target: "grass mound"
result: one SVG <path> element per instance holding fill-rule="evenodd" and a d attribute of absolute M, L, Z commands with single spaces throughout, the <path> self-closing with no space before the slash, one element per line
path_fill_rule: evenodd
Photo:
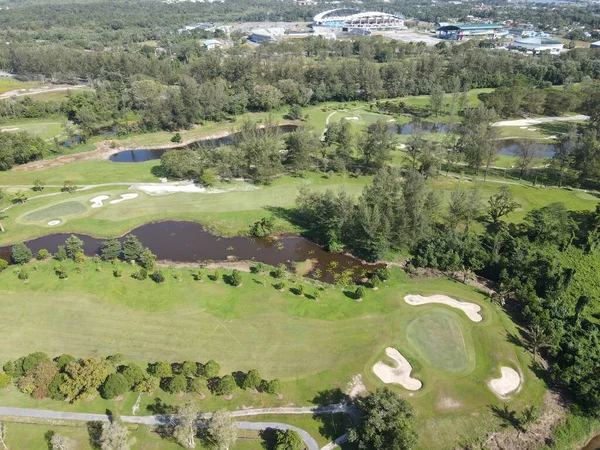
<path fill-rule="evenodd" d="M 77 201 L 68 201 L 54 205 L 29 213 L 23 217 L 23 221 L 28 222 L 35 222 L 51 220 L 59 217 L 63 217 L 81 214 L 87 211 L 86 206 Z"/>
<path fill-rule="evenodd" d="M 454 318 L 442 313 L 433 313 L 417 317 L 407 326 L 406 333 L 409 342 L 426 362 L 436 368 L 450 372 L 460 372 L 466 369 L 468 364 L 467 350 L 460 325 Z"/>

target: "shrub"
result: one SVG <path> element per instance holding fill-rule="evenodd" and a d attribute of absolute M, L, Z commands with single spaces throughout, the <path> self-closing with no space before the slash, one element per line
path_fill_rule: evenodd
<path fill-rule="evenodd" d="M 216 377 L 219 376 L 220 368 L 219 364 L 213 360 L 209 360 L 202 368 L 201 372 L 201 376 L 207 379 L 211 379 Z"/>
<path fill-rule="evenodd" d="M 11 257 L 14 264 L 26 264 L 32 259 L 33 255 L 30 249 L 23 243 L 17 243 L 12 246 L 12 252 Z"/>
<path fill-rule="evenodd" d="M 245 375 L 242 384 L 242 388 L 246 390 L 249 389 L 259 389 L 262 379 L 259 373 L 256 369 L 252 369 Z"/>
<path fill-rule="evenodd" d="M 29 279 L 29 273 L 25 267 L 22 267 L 19 272 L 18 275 L 18 277 L 19 279 L 24 281 Z"/>
<path fill-rule="evenodd" d="M 303 284 L 299 284 L 296 289 L 297 289 L 297 291 L 298 295 L 303 296 L 304 296 L 304 294 L 305 288 Z"/>
<path fill-rule="evenodd" d="M 140 265 L 147 270 L 152 270 L 155 268 L 156 260 L 156 255 L 155 255 L 147 248 L 145 248 L 140 255 Z"/>
<path fill-rule="evenodd" d="M 3 259 L 0 259 L 0 272 L 4 271 L 8 266 L 9 265 L 7 261 Z"/>
<path fill-rule="evenodd" d="M 113 273 L 114 277 L 118 278 L 122 277 L 122 270 L 119 268 L 115 269 L 114 268 Z"/>
<path fill-rule="evenodd" d="M 150 394 L 156 391 L 159 387 L 160 383 L 160 379 L 153 377 L 149 377 L 134 386 L 134 391 L 142 393 L 148 393 Z"/>
<path fill-rule="evenodd" d="M 214 387 L 213 392 L 217 395 L 229 395 L 233 393 L 237 386 L 236 382 L 232 375 L 226 375 L 218 380 Z"/>
<path fill-rule="evenodd" d="M 203 281 L 204 273 L 202 270 L 198 270 L 194 275 L 194 279 L 199 282 L 201 282 Z"/>
<path fill-rule="evenodd" d="M 11 360 L 9 360 L 4 364 L 2 369 L 3 369 L 4 372 L 12 377 L 16 373 L 15 368 L 15 361 Z"/>
<path fill-rule="evenodd" d="M 273 285 L 275 289 L 279 290 L 281 291 L 285 289 L 285 283 L 281 282 Z"/>
<path fill-rule="evenodd" d="M 122 249 L 123 257 L 126 261 L 139 260 L 144 248 L 141 243 L 136 236 L 132 235 L 127 235 L 122 245 Z"/>
<path fill-rule="evenodd" d="M 313 292 L 313 298 L 316 300 L 318 300 L 321 295 L 321 291 L 318 289 Z"/>
<path fill-rule="evenodd" d="M 12 380 L 12 377 L 8 374 L 4 373 L 0 373 L 0 390 L 3 389 L 7 388 L 10 384 Z"/>
<path fill-rule="evenodd" d="M 186 377 L 182 375 L 176 375 L 166 380 L 164 384 L 164 390 L 169 393 L 174 394 L 186 391 L 188 386 Z"/>
<path fill-rule="evenodd" d="M 36 257 L 37 260 L 42 261 L 47 260 L 50 256 L 50 254 L 48 250 L 46 249 L 40 249 L 37 254 Z"/>
<path fill-rule="evenodd" d="M 35 352 L 26 356 L 23 360 L 21 364 L 23 373 L 25 373 L 33 369 L 43 362 L 49 362 L 51 361 L 49 357 L 46 353 L 42 352 Z"/>
<path fill-rule="evenodd" d="M 276 278 L 283 278 L 285 275 L 286 269 L 285 265 L 281 264 L 273 271 L 273 276 Z"/>
<path fill-rule="evenodd" d="M 140 270 L 139 271 L 132 274 L 131 277 L 138 280 L 142 281 L 144 280 L 148 277 L 147 270 L 144 268 L 140 268 Z"/>
<path fill-rule="evenodd" d="M 372 277 L 369 282 L 370 286 L 370 287 L 374 289 L 379 287 L 381 284 L 381 279 L 376 275 Z"/>
<path fill-rule="evenodd" d="M 387 281 L 390 277 L 390 270 L 387 268 L 379 268 L 375 273 L 375 275 L 382 281 Z"/>
<path fill-rule="evenodd" d="M 241 285 L 242 281 L 241 273 L 236 269 L 234 269 L 231 274 L 230 279 L 231 284 L 236 287 Z"/>
<path fill-rule="evenodd" d="M 78 188 L 71 180 L 66 180 L 64 183 L 62 189 L 61 187 L 61 192 L 64 192 L 71 193 L 75 192 Z"/>
<path fill-rule="evenodd" d="M 159 284 L 164 282 L 166 278 L 165 277 L 164 273 L 160 270 L 156 270 L 158 271 L 154 271 L 150 276 L 150 277 L 154 282 Z"/>
<path fill-rule="evenodd" d="M 220 281 L 221 277 L 221 272 L 219 270 L 215 270 L 215 271 L 212 278 L 213 278 L 213 281 L 218 282 Z"/>
<path fill-rule="evenodd" d="M 250 234 L 255 237 L 264 238 L 269 236 L 272 232 L 274 226 L 275 220 L 271 216 L 267 218 L 263 218 L 250 226 Z"/>
<path fill-rule="evenodd" d="M 181 134 L 177 132 L 172 136 L 170 140 L 174 143 L 178 143 L 182 142 L 182 138 Z"/>
<path fill-rule="evenodd" d="M 355 298 L 358 299 L 363 299 L 365 296 L 365 291 L 364 287 L 360 286 L 356 289 L 355 294 Z"/>
<path fill-rule="evenodd" d="M 55 273 L 59 278 L 60 279 L 66 279 L 68 278 L 68 274 L 65 267 L 61 264 L 59 264 L 53 268 Z"/>
<path fill-rule="evenodd" d="M 128 391 L 131 386 L 126 378 L 120 373 L 113 373 L 106 378 L 100 389 L 101 396 L 105 399 L 111 399 L 119 396 L 123 394 Z"/>

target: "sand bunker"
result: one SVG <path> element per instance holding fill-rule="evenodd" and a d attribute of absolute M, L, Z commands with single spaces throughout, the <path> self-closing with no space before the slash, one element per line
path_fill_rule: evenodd
<path fill-rule="evenodd" d="M 462 302 L 445 295 L 434 295 L 426 297 L 419 295 L 408 295 L 403 298 L 409 305 L 416 306 L 427 304 L 436 303 L 442 304 L 462 310 L 466 314 L 468 318 L 474 322 L 481 322 L 483 318 L 480 313 L 481 307 L 474 303 L 466 302 Z"/>
<path fill-rule="evenodd" d="M 48 224 L 50 226 L 56 226 L 60 224 L 62 222 L 59 220 L 51 220 L 53 221 L 49 221 Z"/>
<path fill-rule="evenodd" d="M 110 198 L 108 195 L 101 195 L 91 199 L 90 202 L 92 203 L 91 208 L 99 208 L 104 206 L 103 200 L 104 201 Z"/>
<path fill-rule="evenodd" d="M 2 132 L 11 132 L 20 130 L 20 128 L 16 127 L 12 127 L 14 128 L 4 128 L 0 130 Z"/>
<path fill-rule="evenodd" d="M 356 121 L 360 120 L 360 118 L 355 116 L 351 116 L 353 117 L 345 117 L 342 119 Z"/>
<path fill-rule="evenodd" d="M 411 364 L 402 356 L 398 350 L 388 347 L 386 350 L 386 355 L 396 362 L 396 368 L 392 367 L 381 361 L 377 362 L 373 367 L 373 371 L 385 384 L 398 384 L 409 390 L 415 391 L 420 389 L 423 386 L 421 381 L 410 376 L 412 369 Z"/>
<path fill-rule="evenodd" d="M 201 185 L 189 184 L 187 185 L 141 185 L 134 187 L 149 194 L 183 193 L 204 193 L 208 190 Z"/>
<path fill-rule="evenodd" d="M 127 200 L 129 200 L 137 198 L 140 195 L 136 193 L 132 193 L 130 194 L 123 194 L 119 196 L 121 197 L 120 199 L 116 199 L 109 202 L 111 204 L 117 204 Z"/>
<path fill-rule="evenodd" d="M 489 384 L 490 389 L 496 394 L 501 397 L 505 397 L 510 394 L 518 390 L 521 384 L 521 378 L 519 373 L 515 370 L 509 367 L 502 366 L 501 369 L 501 377 L 496 379 L 492 379 Z"/>

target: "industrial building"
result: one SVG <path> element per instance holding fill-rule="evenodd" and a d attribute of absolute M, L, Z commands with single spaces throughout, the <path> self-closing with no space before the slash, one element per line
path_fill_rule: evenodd
<path fill-rule="evenodd" d="M 534 37 L 530 38 L 523 38 L 515 40 L 510 47 L 522 50 L 529 51 L 536 53 L 546 52 L 552 54 L 558 54 L 564 48 L 564 44 L 559 41 L 551 39 L 538 37 Z"/>
<path fill-rule="evenodd" d="M 501 24 L 454 24 L 440 27 L 436 31 L 439 38 L 443 39 L 456 40 L 460 41 L 467 37 L 484 37 L 492 39 L 507 35 L 508 33 Z"/>
<path fill-rule="evenodd" d="M 340 33 L 358 33 L 351 30 L 364 30 L 369 32 L 376 31 L 385 31 L 404 30 L 406 27 L 402 16 L 379 12 L 359 12 L 355 9 L 343 8 L 322 12 L 314 17 L 312 26 L 316 33 L 326 32 L 339 34 Z M 359 33 L 362 34 L 370 34 L 368 33 Z"/>

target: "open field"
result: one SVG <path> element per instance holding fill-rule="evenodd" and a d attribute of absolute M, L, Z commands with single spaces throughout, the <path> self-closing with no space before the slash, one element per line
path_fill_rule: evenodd
<path fill-rule="evenodd" d="M 354 375 L 361 373 L 368 389 L 382 385 L 370 370 L 388 345 L 399 348 L 415 367 L 415 376 L 424 381 L 424 388 L 409 395 L 418 413 L 419 429 L 426 429 L 435 423 L 442 427 L 439 433 L 421 432 L 421 448 L 449 448 L 459 440 L 477 433 L 476 425 L 483 419 L 495 423 L 488 406 L 499 402 L 487 387 L 486 381 L 496 376 L 500 365 L 519 366 L 525 375 L 525 388 L 509 402 L 514 409 L 540 402 L 543 386 L 529 370 L 529 356 L 507 339 L 508 333 L 515 333 L 515 328 L 507 317 L 472 288 L 444 279 L 412 279 L 399 271 L 378 291 L 369 291 L 364 302 L 357 303 L 345 295 L 342 288 L 326 287 L 318 302 L 287 292 L 281 293 L 255 275 L 244 274 L 242 289 L 212 282 L 196 283 L 186 269 L 170 269 L 165 284 L 156 285 L 150 281 L 140 282 L 128 277 L 135 269 L 123 264 L 124 278 L 113 278 L 111 265 L 102 263 L 97 272 L 94 262 L 88 261 L 76 271 L 75 263 L 67 263 L 69 279 L 61 281 L 53 273 L 54 262 L 30 264 L 30 281 L 23 284 L 10 269 L 0 275 L 0 281 L 5 291 L 0 307 L 0 317 L 10 319 L 2 324 L 4 345 L 0 355 L 2 361 L 40 349 L 54 355 L 65 352 L 77 355 L 105 355 L 120 351 L 129 359 L 142 363 L 159 359 L 204 361 L 213 358 L 221 364 L 222 373 L 257 368 L 265 378 L 280 378 L 283 382 L 283 398 L 237 391 L 232 402 L 209 395 L 200 404 L 203 409 L 273 406 L 310 404 L 319 392 L 337 388 L 344 391 Z M 439 315 L 458 325 L 467 345 L 469 367 L 457 372 L 441 369 L 422 357 L 406 335 L 409 324 L 421 316 Z M 136 394 L 128 394 L 122 402 L 97 400 L 73 405 L 49 400 L 35 401 L 12 388 L 0 394 L 2 405 L 50 409 L 103 412 L 107 407 L 129 414 Z M 482 308 L 483 322 L 475 324 L 458 311 L 438 305 L 410 306 L 401 299 L 409 293 L 445 293 L 463 301 L 477 302 Z M 142 412 L 159 396 L 169 405 L 186 399 L 160 392 L 154 396 L 142 398 Z M 295 283 L 305 283 L 307 294 L 316 288 L 312 282 L 298 279 Z M 181 283 L 171 276 L 171 272 L 181 273 Z M 401 395 L 408 395 L 406 390 L 395 388 Z"/>
<path fill-rule="evenodd" d="M 23 119 L 25 120 L 11 121 L 0 126 L 0 130 L 6 130 L 1 132 L 24 131 L 42 138 L 43 139 L 50 139 L 60 136 L 64 134 L 64 129 L 61 122 L 55 119 Z"/>

